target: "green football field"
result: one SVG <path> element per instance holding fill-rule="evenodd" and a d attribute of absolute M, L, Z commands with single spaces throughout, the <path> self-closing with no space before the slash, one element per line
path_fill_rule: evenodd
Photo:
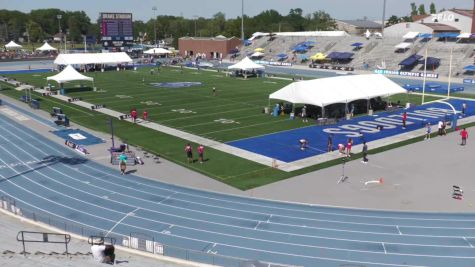
<path fill-rule="evenodd" d="M 92 83 L 83 81 L 83 87 L 77 82 L 65 84 L 67 96 L 78 97 L 87 102 L 98 104 L 105 104 L 108 108 L 127 113 L 134 107 L 140 112 L 147 110 L 152 121 L 201 136 L 224 142 L 307 126 L 299 120 L 289 120 L 288 115 L 275 117 L 262 113 L 263 108 L 269 104 L 268 95 L 292 82 L 287 80 L 266 78 L 255 78 L 245 79 L 230 77 L 221 72 L 214 72 L 162 67 L 160 71 L 150 74 L 150 68 L 140 68 L 136 71 L 115 71 L 88 73 L 95 81 L 96 92 L 92 91 Z M 187 164 L 183 150 L 185 140 L 118 120 L 114 120 L 116 134 L 123 140 L 131 144 L 136 145 L 186 167 L 238 188 L 247 189 L 270 183 L 335 164 L 340 161 L 329 162 L 288 173 L 219 151 L 208 147 L 206 155 L 210 160 L 205 164 Z M 33 97 L 40 99 L 42 109 L 49 112 L 53 106 L 60 106 L 72 121 L 95 130 L 110 132 L 106 122 L 108 116 L 48 97 L 43 97 L 35 93 Z M 46 78 L 50 73 L 8 75 L 9 77 L 41 87 L 47 85 Z M 157 87 L 151 84 L 163 82 L 201 82 L 203 85 L 184 88 L 169 88 Z M 415 95 L 391 97 L 393 101 L 420 103 L 420 97 Z M 12 89 L 5 85 L 6 89 L 0 92 L 16 99 L 24 93 Z M 434 98 L 426 97 L 427 102 Z M 213 87 L 217 89 L 213 95 Z M 51 84 L 57 88 L 56 83 Z M 414 142 L 410 140 L 403 143 Z M 270 102 L 271 106 L 276 102 Z"/>

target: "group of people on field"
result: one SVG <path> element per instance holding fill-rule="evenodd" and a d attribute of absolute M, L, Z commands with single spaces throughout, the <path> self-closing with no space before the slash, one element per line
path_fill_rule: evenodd
<path fill-rule="evenodd" d="M 130 116 L 133 122 L 136 123 L 138 116 L 138 112 L 136 108 L 132 108 L 130 112 Z M 142 119 L 145 121 L 149 120 L 148 119 L 148 114 L 147 110 L 144 110 L 142 115 Z"/>
<path fill-rule="evenodd" d="M 190 143 L 187 143 L 184 150 L 185 151 L 188 162 L 188 163 L 192 163 L 194 162 L 193 155 L 193 149 Z M 199 162 L 202 163 L 204 162 L 204 147 L 201 143 L 197 148 L 198 158 Z"/>

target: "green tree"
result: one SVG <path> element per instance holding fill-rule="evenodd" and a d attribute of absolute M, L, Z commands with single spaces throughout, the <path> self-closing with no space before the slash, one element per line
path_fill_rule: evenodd
<path fill-rule="evenodd" d="M 411 4 L 410 2 L 411 10 L 411 16 L 413 16 L 418 14 L 416 3 L 412 2 Z"/>
<path fill-rule="evenodd" d="M 311 17 L 311 24 L 313 24 L 314 25 L 316 30 L 319 31 L 323 31 L 334 30 L 336 27 L 336 23 L 334 19 L 327 13 L 323 11 L 320 10 L 313 13 Z"/>
<path fill-rule="evenodd" d="M 386 22 L 386 27 L 389 26 L 399 23 L 400 19 L 395 15 L 393 15 L 389 17 L 387 23 Z"/>
<path fill-rule="evenodd" d="M 430 8 L 430 14 L 434 14 L 437 13 L 435 4 L 432 2 L 431 1 Z"/>
<path fill-rule="evenodd" d="M 421 15 L 426 15 L 425 7 L 424 4 L 420 4 L 418 8 L 418 14 Z"/>

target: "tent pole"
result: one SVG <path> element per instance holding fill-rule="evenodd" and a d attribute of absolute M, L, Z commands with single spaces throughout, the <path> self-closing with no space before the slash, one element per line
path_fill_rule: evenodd
<path fill-rule="evenodd" d="M 326 106 L 322 105 L 322 118 L 325 118 L 325 107 Z"/>

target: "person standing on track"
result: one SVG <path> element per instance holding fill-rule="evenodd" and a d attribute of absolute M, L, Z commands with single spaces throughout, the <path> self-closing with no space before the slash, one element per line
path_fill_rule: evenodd
<path fill-rule="evenodd" d="M 127 155 L 123 152 L 119 155 L 118 160 L 119 158 L 119 165 L 121 173 L 121 175 L 124 175 L 126 170 L 127 159 Z"/>
<path fill-rule="evenodd" d="M 463 129 L 460 133 L 462 140 L 462 141 L 461 145 L 464 146 L 466 145 L 466 141 L 468 137 L 468 133 L 466 129 L 467 128 L 463 128 Z"/>

